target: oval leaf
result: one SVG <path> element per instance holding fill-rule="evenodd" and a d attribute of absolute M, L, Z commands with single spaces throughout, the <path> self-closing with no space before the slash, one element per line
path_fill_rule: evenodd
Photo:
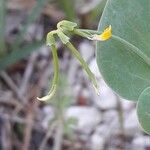
<path fill-rule="evenodd" d="M 139 98 L 137 106 L 137 110 L 138 118 L 142 128 L 149 134 L 150 134 L 150 87 L 147 88 L 147 89 L 143 91 Z"/>
<path fill-rule="evenodd" d="M 129 46 L 125 44 L 121 43 L 115 39 L 111 38 L 111 39 L 105 42 L 97 42 L 97 63 L 104 79 L 109 86 L 117 93 L 122 97 L 131 100 L 137 101 L 139 96 L 145 88 L 150 87 L 150 67 L 144 60 L 131 50 Z M 143 52 L 146 56 L 150 58 L 150 1 L 148 0 L 108 0 L 101 18 L 99 26 L 99 31 L 103 31 L 103 29 L 109 25 L 113 26 L 112 27 L 113 34 L 121 38 L 134 46 Z"/>

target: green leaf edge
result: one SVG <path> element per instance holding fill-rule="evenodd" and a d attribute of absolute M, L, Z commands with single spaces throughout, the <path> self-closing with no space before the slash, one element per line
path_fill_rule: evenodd
<path fill-rule="evenodd" d="M 150 93 L 150 87 L 147 87 L 147 89 L 146 87 L 140 95 L 136 106 L 136 112 L 138 117 L 138 121 L 140 126 L 143 131 L 150 135 L 150 129 L 148 132 L 146 128 L 145 130 L 143 123 L 142 123 L 140 118 L 139 117 L 139 108 L 140 102 L 140 98 L 143 94 L 144 92 L 145 94 L 145 91 L 149 90 Z M 150 120 L 150 115 L 149 118 Z M 142 98 L 142 100 L 143 100 L 143 99 Z"/>

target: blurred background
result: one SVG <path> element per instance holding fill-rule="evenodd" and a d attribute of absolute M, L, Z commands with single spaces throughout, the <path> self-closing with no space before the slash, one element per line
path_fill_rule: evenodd
<path fill-rule="evenodd" d="M 35 97 L 47 95 L 53 76 L 53 67 L 51 49 L 45 45 L 45 38 L 48 32 L 55 29 L 58 22 L 65 19 L 78 23 L 80 28 L 96 29 L 105 5 L 106 0 L 0 0 L 0 150 L 150 150 L 150 136 L 143 133 L 138 124 L 135 108 L 135 103 L 123 100 L 113 93 L 103 80 L 96 64 L 95 55 L 95 43 L 79 37 L 72 36 L 71 40 L 84 58 L 97 78 L 100 86 L 100 96 L 97 96 L 86 74 L 76 59 L 71 54 L 67 48 L 57 39 L 57 43 L 60 69 L 60 79 L 59 88 L 56 94 L 52 100 L 48 102 L 39 102 Z"/>

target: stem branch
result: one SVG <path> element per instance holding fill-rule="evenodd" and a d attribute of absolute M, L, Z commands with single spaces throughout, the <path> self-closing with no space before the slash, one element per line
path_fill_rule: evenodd
<path fill-rule="evenodd" d="M 49 100 L 53 97 L 56 92 L 57 87 L 59 78 L 59 66 L 57 53 L 57 49 L 55 45 L 51 45 L 52 53 L 53 57 L 54 69 L 54 78 L 53 79 L 51 88 L 49 92 L 47 93 L 49 94 L 41 98 L 37 98 L 38 100 L 45 101 Z"/>
<path fill-rule="evenodd" d="M 89 77 L 92 82 L 97 94 L 100 93 L 98 91 L 98 87 L 96 79 L 94 75 L 89 68 L 88 65 L 82 57 L 78 51 L 72 44 L 72 43 L 69 42 L 65 45 L 69 48 L 67 49 L 70 49 L 73 54 L 79 61 L 82 66 L 85 70 Z"/>

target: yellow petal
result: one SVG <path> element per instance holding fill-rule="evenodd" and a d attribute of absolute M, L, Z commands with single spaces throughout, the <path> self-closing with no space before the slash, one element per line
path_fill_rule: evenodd
<path fill-rule="evenodd" d="M 109 27 L 105 29 L 103 33 L 100 35 L 99 36 L 100 40 L 104 41 L 109 39 L 112 35 L 112 31 L 111 24 Z"/>
<path fill-rule="evenodd" d="M 112 29 L 110 24 L 109 27 L 108 27 L 104 30 L 102 34 L 98 35 L 94 35 L 93 38 L 93 40 L 104 41 L 109 39 L 110 37 L 111 39 L 112 33 Z"/>

